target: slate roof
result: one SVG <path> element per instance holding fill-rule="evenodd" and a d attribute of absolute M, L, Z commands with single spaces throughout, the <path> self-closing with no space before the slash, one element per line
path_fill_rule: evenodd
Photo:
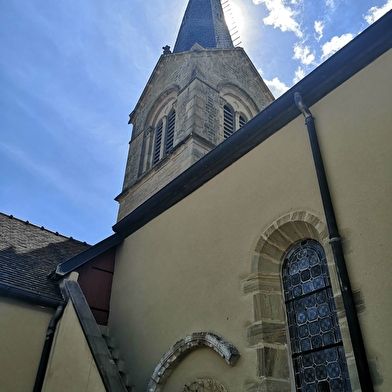
<path fill-rule="evenodd" d="M 59 264 L 90 248 L 90 245 L 53 232 L 46 229 L 4 214 L 0 212 L 0 283 L 14 286 L 19 288 L 55 299 L 63 299 L 57 285 L 54 281 L 47 279 L 48 274 Z"/>
<path fill-rule="evenodd" d="M 190 0 L 187 7 L 174 48 L 173 53 L 189 51 L 196 42 L 204 48 L 233 48 L 233 43 L 227 26 L 224 17 L 222 7 L 220 0 Z"/>

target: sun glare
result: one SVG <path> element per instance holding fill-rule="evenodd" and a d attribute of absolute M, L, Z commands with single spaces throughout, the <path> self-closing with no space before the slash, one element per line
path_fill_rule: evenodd
<path fill-rule="evenodd" d="M 235 46 L 241 44 L 241 35 L 243 31 L 244 24 L 244 20 L 243 15 L 239 6 L 232 0 L 222 0 L 222 6 L 224 11 L 225 17 L 226 22 L 232 37 L 233 42 Z"/>

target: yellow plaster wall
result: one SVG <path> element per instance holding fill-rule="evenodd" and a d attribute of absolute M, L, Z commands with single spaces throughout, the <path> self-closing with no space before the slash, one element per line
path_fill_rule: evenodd
<path fill-rule="evenodd" d="M 391 110 L 392 74 L 392 51 L 390 51 L 347 82 L 312 108 L 316 121 L 336 214 L 344 242 L 345 255 L 353 288 L 362 290 L 366 312 L 359 317 L 369 358 L 377 367 L 383 382 L 375 390 L 387 392 L 392 389 L 392 360 L 390 354 L 392 350 L 392 341 L 390 337 L 392 318 L 392 297 L 389 292 L 392 284 L 392 270 L 390 266 L 390 251 L 392 247 L 391 223 L 392 219 L 392 115 Z"/>
<path fill-rule="evenodd" d="M 31 392 L 33 389 L 40 359 L 46 335 L 46 331 L 52 315 L 53 310 L 25 304 L 23 302 L 6 298 L 0 298 L 0 391 L 25 392 Z"/>
<path fill-rule="evenodd" d="M 72 303 L 70 300 L 65 309 L 62 317 L 57 329 L 42 391 L 45 392 L 70 392 L 98 392 L 100 391 L 105 392 L 105 388 L 103 384 L 80 325 Z"/>
<path fill-rule="evenodd" d="M 325 222 L 304 119 L 300 116 L 188 197 L 127 238 L 117 252 L 111 308 L 110 329 L 117 339 L 137 392 L 145 390 L 149 377 L 165 351 L 188 333 L 199 331 L 215 332 L 235 345 L 242 355 L 236 366 L 231 368 L 207 350 L 194 353 L 195 363 L 203 363 L 203 356 L 207 351 L 203 367 L 179 365 L 172 374 L 170 382 L 177 387 L 185 380 L 200 377 L 217 379 L 231 391 L 241 391 L 258 381 L 256 352 L 246 344 L 246 327 L 253 322 L 252 297 L 243 295 L 241 283 L 250 273 L 253 254 L 261 233 L 279 218 L 292 211 L 307 210 Z M 339 225 L 343 234 L 348 267 L 353 287 L 362 291 L 366 308 L 360 319 L 369 356 L 376 361 L 383 381 L 375 390 L 388 392 L 392 389 L 391 360 L 392 345 L 390 337 L 392 298 L 388 290 L 392 283 L 390 263 L 392 207 L 390 200 L 391 191 L 392 155 L 390 94 L 392 90 L 392 55 L 390 51 L 312 107 L 317 127 Z"/>
<path fill-rule="evenodd" d="M 236 366 L 222 373 L 212 366 L 206 366 L 204 378 L 215 378 L 235 391 L 244 390 L 244 383 L 256 382 L 257 367 L 255 350 L 247 348 L 246 327 L 253 322 L 252 296 L 243 296 L 241 283 L 250 273 L 254 249 L 261 234 L 274 220 L 290 211 L 307 209 L 321 216 L 321 204 L 317 197 L 316 179 L 312 170 L 310 152 L 308 148 L 306 131 L 299 120 L 296 127 L 287 127 L 264 143 L 265 148 L 261 152 L 256 149 L 197 191 L 128 238 L 118 253 L 115 275 L 110 327 L 115 337 L 120 337 L 122 350 L 128 353 L 125 361 L 130 364 L 139 363 L 135 369 L 131 364 L 131 379 L 136 381 L 137 391 L 141 391 L 164 352 L 179 339 L 192 332 L 202 331 L 215 332 L 235 345 L 243 355 Z M 181 365 L 175 372 L 181 372 Z M 281 159 L 287 153 L 287 159 Z"/>

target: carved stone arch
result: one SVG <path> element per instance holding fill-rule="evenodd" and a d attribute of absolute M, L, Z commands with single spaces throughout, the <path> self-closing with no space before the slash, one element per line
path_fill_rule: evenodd
<path fill-rule="evenodd" d="M 249 346 L 256 350 L 258 365 L 258 375 L 263 381 L 260 387 L 285 392 L 291 391 L 292 367 L 287 336 L 286 321 L 286 314 L 283 295 L 281 274 L 285 254 L 292 245 L 306 239 L 314 239 L 324 246 L 329 264 L 332 265 L 333 261 L 332 253 L 328 244 L 328 231 L 326 225 L 316 216 L 306 211 L 296 211 L 279 218 L 264 230 L 256 245 L 252 261 L 251 274 L 243 283 L 244 294 L 253 294 L 253 302 L 254 322 L 248 327 L 247 336 Z"/>
<path fill-rule="evenodd" d="M 245 90 L 229 82 L 225 81 L 218 85 L 218 89 L 223 100 L 230 104 L 236 111 L 244 114 L 247 118 L 249 120 L 259 113 L 259 109 L 254 101 Z"/>
<path fill-rule="evenodd" d="M 155 162 L 161 160 L 166 153 L 165 149 L 166 139 L 166 134 L 168 121 L 168 117 L 175 109 L 179 88 L 177 85 L 173 85 L 164 91 L 153 103 L 145 119 L 142 145 L 138 175 L 139 177 L 151 168 Z M 172 133 L 171 142 L 174 138 L 174 128 L 172 128 Z M 159 133 L 159 137 L 155 136 Z"/>
<path fill-rule="evenodd" d="M 157 392 L 161 391 L 171 373 L 177 365 L 179 361 L 193 351 L 197 349 L 205 347 L 210 348 L 217 352 L 229 365 L 234 366 L 237 362 L 240 356 L 240 354 L 236 347 L 215 334 L 207 332 L 197 332 L 185 336 L 185 338 L 180 340 L 163 355 L 159 363 L 156 367 L 149 381 L 147 388 L 147 392 Z"/>
<path fill-rule="evenodd" d="M 280 273 L 281 265 L 284 256 L 289 247 L 300 240 L 307 239 L 313 239 L 318 241 L 325 247 L 329 241 L 327 225 L 314 215 L 306 211 L 298 211 L 286 215 L 278 219 L 264 231 L 257 243 L 252 266 L 252 272 L 258 272 L 264 270 L 267 263 L 271 267 L 271 262 L 276 265 L 273 269 L 275 272 Z M 265 259 L 268 254 L 268 260 Z"/>
<path fill-rule="evenodd" d="M 173 85 L 167 89 L 155 100 L 150 109 L 146 118 L 146 121 L 143 128 L 147 128 L 150 126 L 156 127 L 157 123 L 161 120 L 162 117 L 168 114 L 175 104 L 180 89 L 178 85 Z"/>
<path fill-rule="evenodd" d="M 287 339 L 288 335 L 283 291 L 282 286 L 282 267 L 287 251 L 295 244 L 307 239 L 313 239 L 320 243 L 324 248 L 337 310 L 337 313 L 350 375 L 352 381 L 358 378 L 355 367 L 355 362 L 339 285 L 338 278 L 329 241 L 328 232 L 326 224 L 313 214 L 306 211 L 296 211 L 279 218 L 264 230 L 256 245 L 252 261 L 251 274 L 243 283 L 244 294 L 252 294 L 253 300 L 254 322 L 248 327 L 247 336 L 249 346 L 256 350 L 258 363 L 258 376 L 263 379 L 261 388 L 283 391 L 291 391 L 291 380 L 293 380 L 293 373 L 290 349 Z"/>

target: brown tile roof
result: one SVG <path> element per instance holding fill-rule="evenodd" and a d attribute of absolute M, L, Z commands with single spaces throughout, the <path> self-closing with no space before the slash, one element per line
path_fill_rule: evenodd
<path fill-rule="evenodd" d="M 58 299 L 62 298 L 56 282 L 47 279 L 47 275 L 56 268 L 58 264 L 71 258 L 90 247 L 90 245 L 59 234 L 18 219 L 4 214 L 0 212 L 0 283 L 12 285 L 25 290 Z"/>

